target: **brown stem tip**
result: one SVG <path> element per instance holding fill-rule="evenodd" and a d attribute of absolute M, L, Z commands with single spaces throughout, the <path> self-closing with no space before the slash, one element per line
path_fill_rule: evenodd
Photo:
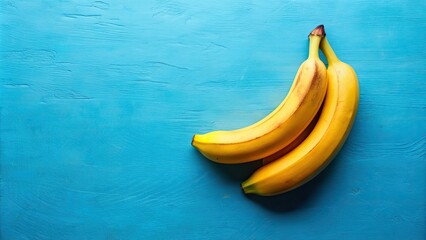
<path fill-rule="evenodd" d="M 310 36 L 315 35 L 313 36 L 318 36 L 325 37 L 326 35 L 324 27 L 324 25 L 320 24 L 322 25 L 318 25 L 314 30 L 313 29 L 309 35 Z"/>

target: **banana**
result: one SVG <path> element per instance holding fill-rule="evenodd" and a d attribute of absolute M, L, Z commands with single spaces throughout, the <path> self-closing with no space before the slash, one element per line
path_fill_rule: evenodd
<path fill-rule="evenodd" d="M 303 142 L 312 131 L 316 125 L 318 121 L 320 115 L 322 111 L 321 107 L 318 112 L 314 118 L 305 130 L 294 140 L 288 145 L 282 149 L 275 153 L 262 159 L 262 164 L 265 165 L 283 156 L 295 148 Z"/>
<path fill-rule="evenodd" d="M 321 24 L 311 32 L 309 36 L 309 55 L 299 68 L 294 81 L 287 95 L 280 105 L 272 112 L 260 121 L 249 126 L 240 129 L 225 131 L 215 131 L 204 134 L 194 134 L 192 141 L 192 145 L 201 152 L 204 156 L 213 161 L 221 163 L 231 164 L 248 162 L 261 159 L 274 153 L 287 146 L 297 138 L 310 123 L 318 111 L 325 96 L 327 85 L 325 64 L 320 60 L 318 53 L 320 41 L 323 37 L 323 27 Z"/>
<path fill-rule="evenodd" d="M 339 151 L 344 143 L 351 129 L 357 113 L 359 98 L 359 91 L 358 80 L 355 72 L 351 66 L 339 60 L 329 44 L 328 40 L 324 37 L 321 42 L 320 48 L 324 53 L 328 62 L 327 76 L 328 82 L 327 92 L 320 117 L 317 124 L 314 128 L 309 136 L 297 147 L 282 157 L 260 168 L 252 174 L 252 176 L 241 184 L 243 191 L 247 194 L 254 194 L 268 196 L 275 195 L 289 191 L 298 187 L 312 179 L 323 170 Z"/>

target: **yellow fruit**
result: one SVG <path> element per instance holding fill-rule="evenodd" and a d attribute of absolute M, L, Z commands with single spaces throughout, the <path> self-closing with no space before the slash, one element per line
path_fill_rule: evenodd
<path fill-rule="evenodd" d="M 303 62 L 297 73 L 291 88 L 288 94 L 283 101 L 274 111 L 258 122 L 245 128 L 227 131 L 215 131 L 204 134 L 195 134 L 192 140 L 192 145 L 210 160 L 221 163 L 231 164 L 248 162 L 258 160 L 266 157 L 276 152 L 290 144 L 298 137 L 314 118 L 324 99 L 327 87 L 326 70 L 324 63 L 320 60 L 318 55 L 320 42 L 324 35 L 323 26 L 319 25 L 310 35 L 309 38 L 310 42 L 308 59 Z"/>
<path fill-rule="evenodd" d="M 305 130 L 292 142 L 288 145 L 282 149 L 275 153 L 262 159 L 262 164 L 265 165 L 276 160 L 277 159 L 283 156 L 295 148 L 303 142 L 312 131 L 316 125 L 318 121 L 320 115 L 322 111 L 321 107 L 320 109 L 314 118 Z"/>
<path fill-rule="evenodd" d="M 320 117 L 317 124 L 307 138 L 297 147 L 282 157 L 260 168 L 247 180 L 241 185 L 245 193 L 249 193 L 268 196 L 275 195 L 286 192 L 298 187 L 312 179 L 323 170 L 339 151 L 344 143 L 352 127 L 357 111 L 359 99 L 359 91 L 358 80 L 355 72 L 352 67 L 338 59 L 325 37 L 323 39 L 320 46 L 326 57 L 328 62 L 327 76 L 328 84 L 327 92 Z"/>

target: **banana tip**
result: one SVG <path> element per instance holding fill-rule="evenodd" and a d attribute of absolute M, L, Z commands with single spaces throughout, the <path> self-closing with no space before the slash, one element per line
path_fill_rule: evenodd
<path fill-rule="evenodd" d="M 243 193 L 246 194 L 246 192 L 243 186 L 243 184 L 240 184 L 240 188 Z"/>
<path fill-rule="evenodd" d="M 323 24 L 320 24 L 322 25 L 318 25 L 314 30 L 313 29 L 309 35 L 310 36 L 319 36 L 324 37 L 326 36 L 325 29 Z"/>
<path fill-rule="evenodd" d="M 249 194 L 254 192 L 254 190 L 251 186 L 250 188 L 250 185 L 247 185 L 246 182 L 244 182 L 240 184 L 240 188 L 244 194 Z"/>
<path fill-rule="evenodd" d="M 194 134 L 191 141 L 191 145 L 194 146 L 194 140 L 195 136 Z"/>

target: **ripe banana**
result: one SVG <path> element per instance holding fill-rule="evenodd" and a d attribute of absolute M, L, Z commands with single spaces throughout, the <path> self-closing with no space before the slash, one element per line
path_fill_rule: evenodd
<path fill-rule="evenodd" d="M 305 130 L 294 140 L 288 145 L 282 149 L 275 153 L 262 159 L 262 164 L 265 165 L 283 156 L 295 148 L 303 142 L 309 135 L 317 124 L 319 117 L 322 111 L 321 107 L 318 112 L 314 118 Z"/>
<path fill-rule="evenodd" d="M 356 74 L 352 67 L 338 59 L 325 37 L 321 41 L 320 49 L 324 52 L 328 62 L 327 76 L 328 82 L 328 87 L 327 92 L 320 117 L 317 124 L 310 134 L 300 145 L 284 156 L 260 168 L 247 180 L 240 185 L 245 193 L 249 193 L 268 196 L 275 195 L 286 192 L 298 187 L 307 182 L 321 172 L 336 155 L 344 143 L 349 133 L 354 122 L 358 106 L 359 98 L 359 88 Z"/>
<path fill-rule="evenodd" d="M 299 68 L 294 81 L 287 96 L 275 110 L 258 122 L 252 125 L 239 129 L 227 131 L 215 131 L 204 134 L 195 134 L 192 140 L 192 145 L 196 148 L 206 157 L 211 160 L 216 162 L 230 164 L 241 163 L 258 160 L 270 155 L 289 145 L 293 140 L 297 138 L 310 123 L 318 111 L 324 99 L 327 87 L 326 70 L 324 63 L 320 60 L 318 55 L 320 42 L 324 35 L 323 26 L 321 25 L 312 31 L 309 37 L 309 55 Z"/>

